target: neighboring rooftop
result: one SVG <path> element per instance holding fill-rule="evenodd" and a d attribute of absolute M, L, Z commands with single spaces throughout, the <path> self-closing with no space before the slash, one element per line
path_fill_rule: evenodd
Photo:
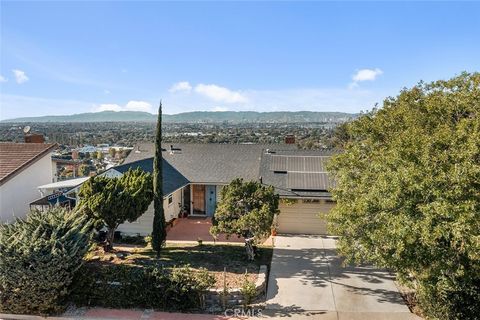
<path fill-rule="evenodd" d="M 1 185 L 29 166 L 34 163 L 45 155 L 51 152 L 56 145 L 55 144 L 33 143 L 0 143 L 0 185 Z"/>
<path fill-rule="evenodd" d="M 78 178 L 70 179 L 51 183 L 39 186 L 38 185 L 38 189 L 66 189 L 73 188 L 81 184 L 90 178 L 88 177 L 82 177 Z"/>

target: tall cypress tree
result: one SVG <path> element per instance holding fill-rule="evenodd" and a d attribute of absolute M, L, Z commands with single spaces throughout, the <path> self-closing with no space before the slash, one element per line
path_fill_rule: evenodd
<path fill-rule="evenodd" d="M 154 199 L 154 217 L 153 222 L 152 245 L 157 254 L 157 257 L 159 257 L 162 245 L 166 238 L 166 225 L 163 204 L 163 180 L 162 171 L 163 173 L 162 164 L 162 149 L 161 145 L 162 137 L 162 103 L 160 102 L 158 113 L 155 142 L 155 152 L 153 168 Z"/>

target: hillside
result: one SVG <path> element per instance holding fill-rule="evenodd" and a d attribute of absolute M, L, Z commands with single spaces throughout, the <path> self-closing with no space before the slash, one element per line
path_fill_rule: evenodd
<path fill-rule="evenodd" d="M 189 112 L 163 116 L 163 121 L 173 123 L 178 123 L 182 122 L 193 123 L 208 122 L 212 123 L 227 122 L 235 123 L 250 122 L 270 122 L 274 123 L 293 122 L 342 122 L 356 117 L 358 115 L 339 112 L 312 112 L 308 111 L 290 112 L 255 112 L 251 111 L 241 112 L 235 112 L 231 111 L 223 112 L 205 112 Z M 74 115 L 52 116 L 29 117 L 10 119 L 0 121 L 4 123 L 37 122 L 133 122 L 152 122 L 156 121 L 156 115 L 145 112 L 127 111 L 122 111 L 118 112 L 112 111 L 102 111 L 104 112 L 73 114 Z"/>

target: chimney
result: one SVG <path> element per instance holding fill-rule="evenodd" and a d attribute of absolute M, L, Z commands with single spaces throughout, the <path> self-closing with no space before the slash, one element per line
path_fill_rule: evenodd
<path fill-rule="evenodd" d="M 72 150 L 72 159 L 75 160 L 79 159 L 79 154 L 78 150 Z"/>
<path fill-rule="evenodd" d="M 286 143 L 284 144 L 295 144 L 295 136 L 292 134 L 288 134 L 290 135 L 285 136 L 284 142 Z"/>
<path fill-rule="evenodd" d="M 25 143 L 45 143 L 45 139 L 43 135 L 41 134 L 25 134 L 24 139 L 25 137 Z"/>

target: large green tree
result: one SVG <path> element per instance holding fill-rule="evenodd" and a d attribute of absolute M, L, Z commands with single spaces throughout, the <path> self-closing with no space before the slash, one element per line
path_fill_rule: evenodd
<path fill-rule="evenodd" d="M 442 319 L 474 319 L 480 312 L 480 73 L 464 73 L 447 81 L 438 81 L 426 84 L 422 82 L 410 89 L 403 89 L 398 96 L 384 100 L 383 107 L 362 116 L 347 126 L 349 140 L 345 145 L 345 151 L 332 159 L 330 169 L 336 180 L 336 187 L 332 191 L 337 204 L 330 215 L 332 232 L 339 235 L 339 250 L 349 261 L 360 262 L 367 261 L 396 271 L 400 278 L 415 288 L 418 300 L 427 316 Z"/>
<path fill-rule="evenodd" d="M 44 212 L 34 211 L 28 214 L 26 218 L 10 224 L 0 224 L 0 312 L 26 314 L 43 314 L 56 313 L 63 310 L 74 276 L 82 265 L 84 256 L 88 248 L 91 230 L 89 219 L 84 215 L 74 211 L 68 211 L 59 207 L 55 207 Z"/>
<path fill-rule="evenodd" d="M 214 219 L 214 224 L 210 230 L 211 234 L 215 236 L 221 233 L 229 235 L 237 235 L 244 238 L 246 242 L 247 255 L 252 261 L 254 257 L 253 243 L 257 242 L 269 236 L 275 214 L 279 213 L 278 207 L 279 203 L 279 198 L 272 186 L 264 186 L 260 182 L 252 181 L 243 181 L 243 179 L 237 178 L 232 181 L 229 185 L 223 187 L 221 191 L 221 198 L 216 209 Z"/>
<path fill-rule="evenodd" d="M 115 231 L 120 224 L 127 221 L 132 222 L 136 220 L 145 212 L 152 201 L 153 195 L 151 174 L 145 172 L 139 169 L 128 171 L 120 177 L 116 178 L 110 178 L 102 176 L 93 177 L 86 181 L 82 186 L 79 195 L 81 199 L 79 205 L 88 215 L 95 219 L 102 221 L 108 229 L 105 246 L 106 251 L 113 249 L 113 240 Z"/>
<path fill-rule="evenodd" d="M 166 224 L 163 203 L 163 168 L 162 149 L 161 145 L 162 141 L 162 103 L 160 102 L 159 106 L 155 140 L 155 152 L 153 170 L 154 213 L 152 239 L 152 246 L 159 257 L 160 253 L 163 244 L 166 238 Z"/>

